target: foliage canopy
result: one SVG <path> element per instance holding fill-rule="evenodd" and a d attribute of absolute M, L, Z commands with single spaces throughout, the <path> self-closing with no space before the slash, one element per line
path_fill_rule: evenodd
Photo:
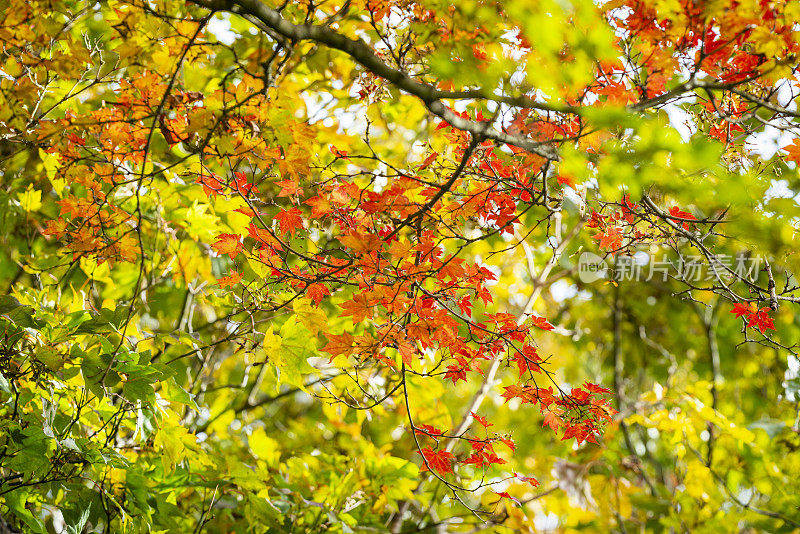
<path fill-rule="evenodd" d="M 478 1 L 402 0 L 237 0 L 151 1 L 5 0 L 0 27 L 0 532 L 389 532 L 448 531 L 788 532 L 800 530 L 800 377 L 796 230 L 800 219 L 799 0 Z"/>

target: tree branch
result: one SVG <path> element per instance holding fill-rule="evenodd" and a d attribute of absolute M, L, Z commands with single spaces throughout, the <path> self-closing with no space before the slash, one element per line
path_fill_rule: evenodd
<path fill-rule="evenodd" d="M 265 5 L 258 0 L 194 0 L 195 3 L 209 9 L 251 16 L 278 34 L 294 42 L 306 40 L 310 40 L 345 53 L 372 73 L 386 80 L 399 89 L 420 99 L 427 109 L 433 114 L 457 129 L 471 133 L 475 137 L 484 138 L 515 146 L 555 162 L 560 159 L 554 148 L 546 143 L 533 141 L 525 137 L 510 134 L 493 129 L 487 129 L 483 123 L 461 117 L 445 106 L 441 99 L 452 95 L 447 92 L 441 92 L 431 85 L 418 81 L 400 70 L 390 66 L 377 56 L 366 42 L 349 38 L 325 26 L 310 24 L 294 24 L 283 18 L 279 12 Z"/>

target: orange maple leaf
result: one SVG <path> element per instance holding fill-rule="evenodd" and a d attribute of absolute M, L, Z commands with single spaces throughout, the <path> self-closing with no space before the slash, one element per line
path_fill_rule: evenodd
<path fill-rule="evenodd" d="M 308 163 L 311 155 L 302 147 L 295 144 L 283 149 L 284 155 L 283 159 L 278 160 L 278 164 L 281 172 L 281 174 L 295 177 L 304 174 L 308 171 Z"/>
<path fill-rule="evenodd" d="M 416 349 L 413 344 L 407 341 L 398 341 L 397 346 L 403 362 L 407 367 L 411 366 L 417 353 Z"/>
<path fill-rule="evenodd" d="M 211 245 L 220 257 L 221 256 L 227 254 L 233 260 L 242 250 L 241 236 L 233 234 L 221 234 L 216 237 L 216 242 Z"/>
<path fill-rule="evenodd" d="M 241 213 L 251 218 L 256 216 L 257 214 L 255 211 L 248 206 L 243 206 L 245 207 L 238 208 L 233 211 L 240 213 Z"/>
<path fill-rule="evenodd" d="M 800 164 L 800 138 L 793 139 L 793 143 L 782 148 L 784 150 L 788 152 L 786 159 Z"/>
<path fill-rule="evenodd" d="M 324 285 L 319 283 L 315 283 L 308 286 L 306 290 L 306 294 L 313 300 L 315 304 L 319 305 L 323 298 L 331 294 L 330 290 Z"/>
<path fill-rule="evenodd" d="M 374 250 L 380 249 L 382 242 L 381 238 L 378 235 L 370 233 L 352 232 L 348 232 L 348 233 L 339 237 L 339 241 L 345 246 L 360 254 L 367 254 Z"/>
<path fill-rule="evenodd" d="M 353 343 L 354 339 L 352 335 L 346 332 L 342 333 L 344 334 L 338 335 L 326 333 L 325 335 L 330 341 L 321 350 L 332 355 L 331 356 L 330 362 L 337 356 L 341 355 L 348 356 L 353 352 Z"/>
<path fill-rule="evenodd" d="M 594 239 L 599 240 L 599 245 L 600 249 L 606 249 L 604 250 L 614 251 L 621 248 L 623 235 L 622 234 L 622 229 L 613 226 L 608 228 L 605 232 L 600 232 L 591 237 Z"/>
<path fill-rule="evenodd" d="M 259 228 L 254 223 L 250 223 L 248 230 L 248 235 L 256 240 L 264 247 L 277 250 L 282 250 L 281 242 L 275 238 L 269 230 Z"/>
<path fill-rule="evenodd" d="M 217 280 L 219 287 L 231 287 L 235 285 L 241 281 L 243 274 L 236 271 L 231 271 L 228 276 L 222 277 Z"/>
<path fill-rule="evenodd" d="M 566 185 L 574 189 L 577 189 L 573 178 L 569 176 L 565 176 L 560 174 L 556 176 L 556 178 L 557 182 L 562 185 Z"/>
<path fill-rule="evenodd" d="M 278 197 L 300 196 L 303 194 L 303 190 L 295 179 L 288 179 L 276 182 L 274 182 L 282 188 L 278 194 Z"/>
<path fill-rule="evenodd" d="M 318 218 L 326 215 L 331 212 L 331 205 L 328 199 L 320 196 L 317 196 L 307 199 L 304 203 L 312 207 L 311 218 Z"/>
<path fill-rule="evenodd" d="M 538 398 L 535 388 L 528 386 L 518 386 L 513 384 L 504 388 L 504 392 L 500 395 L 505 398 L 507 402 L 514 398 L 520 398 L 523 403 L 531 403 L 536 404 Z"/>
<path fill-rule="evenodd" d="M 72 218 L 81 217 L 86 214 L 87 200 L 78 198 L 72 195 L 70 195 L 61 200 L 56 202 L 60 207 L 60 215 L 68 214 Z"/>
<path fill-rule="evenodd" d="M 412 243 L 405 240 L 401 241 L 399 240 L 394 240 L 386 247 L 386 251 L 392 256 L 394 260 L 398 260 L 404 258 L 408 254 L 412 247 Z"/>
<path fill-rule="evenodd" d="M 562 420 L 558 417 L 558 415 L 555 411 L 551 411 L 546 413 L 544 418 L 543 427 L 549 427 L 555 432 L 564 424 Z"/>
<path fill-rule="evenodd" d="M 418 168 L 419 169 L 424 169 L 431 165 L 436 159 L 439 155 L 438 152 L 434 152 L 427 156 L 425 160 L 423 162 Z"/>
<path fill-rule="evenodd" d="M 64 236 L 66 232 L 67 224 L 63 217 L 56 220 L 47 220 L 46 227 L 42 230 L 42 234 L 48 237 L 54 237 L 58 239 Z"/>
<path fill-rule="evenodd" d="M 369 302 L 367 298 L 362 292 L 353 296 L 351 300 L 346 301 L 341 304 L 343 310 L 342 316 L 352 316 L 353 323 L 356 324 L 360 322 L 369 315 L 371 315 L 371 312 Z"/>
<path fill-rule="evenodd" d="M 282 234 L 291 233 L 293 236 L 298 228 L 303 228 L 302 212 L 297 208 L 292 208 L 288 210 L 281 210 L 277 215 L 276 213 L 275 218 L 279 223 Z"/>
<path fill-rule="evenodd" d="M 333 145 L 330 145 L 329 148 L 330 152 L 337 158 L 339 158 L 344 159 L 349 161 L 350 159 L 347 152 L 345 151 L 340 150 Z"/>

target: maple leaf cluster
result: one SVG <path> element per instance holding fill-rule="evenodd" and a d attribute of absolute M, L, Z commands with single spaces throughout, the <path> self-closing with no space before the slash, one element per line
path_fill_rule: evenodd
<path fill-rule="evenodd" d="M 428 438 L 435 442 L 434 446 L 428 445 L 420 448 L 419 452 L 423 458 L 422 471 L 432 470 L 439 476 L 444 476 L 454 472 L 454 466 L 469 466 L 475 469 L 485 470 L 493 466 L 500 466 L 508 462 L 496 453 L 494 445 L 501 442 L 511 454 L 517 449 L 513 440 L 509 437 L 488 431 L 489 427 L 494 425 L 485 418 L 471 411 L 470 416 L 485 429 L 487 437 L 465 436 L 471 451 L 464 457 L 460 458 L 441 445 L 449 439 L 448 432 L 427 424 L 417 424 L 414 430 L 415 434 L 421 438 Z M 513 473 L 512 478 L 517 479 L 534 487 L 538 486 L 539 482 L 535 478 Z M 501 493 L 497 495 L 506 496 Z"/>
<path fill-rule="evenodd" d="M 729 311 L 737 317 L 742 317 L 747 328 L 754 327 L 758 329 L 762 334 L 769 330 L 775 330 L 773 319 L 769 316 L 770 308 L 768 307 L 758 308 L 754 302 L 747 302 L 743 303 L 735 303 L 733 309 Z"/>
<path fill-rule="evenodd" d="M 641 239 L 645 235 L 634 227 L 636 205 L 630 201 L 628 196 L 624 195 L 618 209 L 607 215 L 603 215 L 593 210 L 586 227 L 599 230 L 592 238 L 598 241 L 599 248 L 616 254 L 628 249 L 635 239 Z M 626 237 L 626 233 L 630 235 L 628 244 L 622 245 Z"/>
<path fill-rule="evenodd" d="M 596 438 L 607 424 L 611 423 L 616 412 L 611 406 L 609 398 L 610 390 L 586 381 L 582 387 L 572 388 L 569 394 L 554 391 L 552 387 L 542 388 L 535 385 L 508 385 L 502 395 L 507 401 L 518 399 L 524 404 L 538 405 L 544 417 L 543 426 L 550 427 L 555 433 L 563 428 L 562 440 L 574 438 L 578 444 L 586 441 L 597 444 Z"/>
<path fill-rule="evenodd" d="M 632 202 L 628 195 L 624 195 L 618 204 L 606 203 L 605 207 L 612 207 L 612 212 L 604 215 L 593 209 L 586 223 L 586 227 L 598 230 L 591 238 L 597 241 L 599 249 L 607 251 L 614 255 L 622 253 L 630 254 L 637 244 L 649 244 L 655 241 L 663 241 L 676 244 L 678 238 L 685 237 L 675 227 L 688 231 L 695 230 L 696 224 L 691 221 L 700 221 L 690 212 L 683 210 L 678 206 L 671 206 L 666 214 Z M 671 224 L 654 224 L 653 215 L 668 220 Z"/>

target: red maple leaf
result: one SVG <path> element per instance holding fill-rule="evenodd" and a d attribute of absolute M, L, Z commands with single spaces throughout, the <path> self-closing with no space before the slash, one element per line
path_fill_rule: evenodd
<path fill-rule="evenodd" d="M 482 455 L 478 453 L 473 453 L 462 462 L 462 464 L 467 465 L 472 465 L 478 468 L 483 467 L 485 464 L 484 459 Z"/>
<path fill-rule="evenodd" d="M 234 178 L 233 182 L 229 184 L 230 188 L 234 191 L 246 196 L 252 191 L 258 194 L 258 190 L 255 185 L 248 182 L 247 177 L 243 172 L 235 171 L 234 174 Z"/>
<path fill-rule="evenodd" d="M 591 382 L 585 381 L 583 387 L 589 391 L 599 394 L 611 394 L 611 390 L 600 386 Z"/>
<path fill-rule="evenodd" d="M 514 443 L 513 439 L 509 438 L 501 438 L 503 437 L 499 438 L 501 442 L 507 446 L 512 452 L 515 451 L 516 447 L 515 443 Z"/>
<path fill-rule="evenodd" d="M 590 217 L 586 224 L 587 228 L 601 228 L 605 226 L 605 219 L 606 217 L 600 214 L 593 209 Z"/>
<path fill-rule="evenodd" d="M 737 317 L 743 317 L 747 322 L 745 327 L 755 327 L 763 333 L 767 330 L 775 330 L 773 319 L 769 316 L 770 308 L 766 307 L 758 309 L 755 303 L 751 302 L 747 303 L 735 303 L 733 309 L 729 311 Z"/>
<path fill-rule="evenodd" d="M 472 316 L 471 315 L 473 305 L 468 296 L 465 296 L 457 301 L 457 305 L 461 312 L 468 317 Z"/>
<path fill-rule="evenodd" d="M 453 472 L 450 461 L 454 458 L 453 454 L 444 450 L 439 451 L 435 451 L 429 447 L 420 449 L 425 461 L 421 467 L 421 471 L 426 471 L 429 467 L 441 475 Z"/>
<path fill-rule="evenodd" d="M 670 216 L 680 219 L 687 219 L 696 220 L 696 216 L 695 218 L 691 213 L 683 211 L 677 206 L 673 206 L 669 211 Z M 690 229 L 689 222 L 683 221 L 681 225 L 684 229 L 688 230 Z"/>
<path fill-rule="evenodd" d="M 517 505 L 521 505 L 520 501 L 517 499 L 513 497 L 508 493 L 506 492 L 493 492 L 497 495 L 502 498 L 506 498 L 511 500 L 515 502 Z"/>
<path fill-rule="evenodd" d="M 772 318 L 769 317 L 768 312 L 771 311 L 769 307 L 764 307 L 751 315 L 748 319 L 747 327 L 751 327 L 755 326 L 762 334 L 767 330 L 775 330 L 774 324 Z"/>
<path fill-rule="evenodd" d="M 498 465 L 507 463 L 506 461 L 498 456 L 493 452 L 484 453 L 484 461 L 488 464 L 498 464 Z"/>
<path fill-rule="evenodd" d="M 513 473 L 513 476 L 517 478 L 519 480 L 523 482 L 525 482 L 529 484 L 533 487 L 538 487 L 540 484 L 538 480 L 532 477 L 528 477 L 517 473 Z"/>
<path fill-rule="evenodd" d="M 473 412 L 470 412 L 470 415 L 481 424 L 484 428 L 488 428 L 489 426 L 493 426 L 493 423 L 488 422 L 488 420 L 484 417 L 480 416 Z"/>
<path fill-rule="evenodd" d="M 745 316 L 748 317 L 756 311 L 755 303 L 735 303 L 733 308 L 729 313 L 734 313 L 736 317 L 741 317 Z"/>
<path fill-rule="evenodd" d="M 423 424 L 417 424 L 415 430 L 415 434 L 425 436 L 441 436 L 445 432 L 431 425 Z"/>
<path fill-rule="evenodd" d="M 554 329 L 554 326 L 548 322 L 546 318 L 539 316 L 531 318 L 533 325 L 541 329 L 549 331 Z"/>
<path fill-rule="evenodd" d="M 593 430 L 590 426 L 578 423 L 567 426 L 561 440 L 563 441 L 574 437 L 579 445 L 584 441 L 594 441 Z"/>
<path fill-rule="evenodd" d="M 459 364 L 449 364 L 444 375 L 444 379 L 451 379 L 455 385 L 460 379 L 466 382 L 466 368 L 463 364 L 467 363 L 463 358 L 459 358 L 460 361 Z"/>
<path fill-rule="evenodd" d="M 530 371 L 533 372 L 541 372 L 542 370 L 539 364 L 538 364 L 541 360 L 535 348 L 529 346 L 525 346 L 522 351 L 515 354 L 510 359 L 517 364 L 520 377 L 522 377 Z"/>
<path fill-rule="evenodd" d="M 205 194 L 210 197 L 216 197 L 224 188 L 224 184 L 220 181 L 218 176 L 213 174 L 207 175 L 201 173 L 196 182 L 202 184 Z"/>

